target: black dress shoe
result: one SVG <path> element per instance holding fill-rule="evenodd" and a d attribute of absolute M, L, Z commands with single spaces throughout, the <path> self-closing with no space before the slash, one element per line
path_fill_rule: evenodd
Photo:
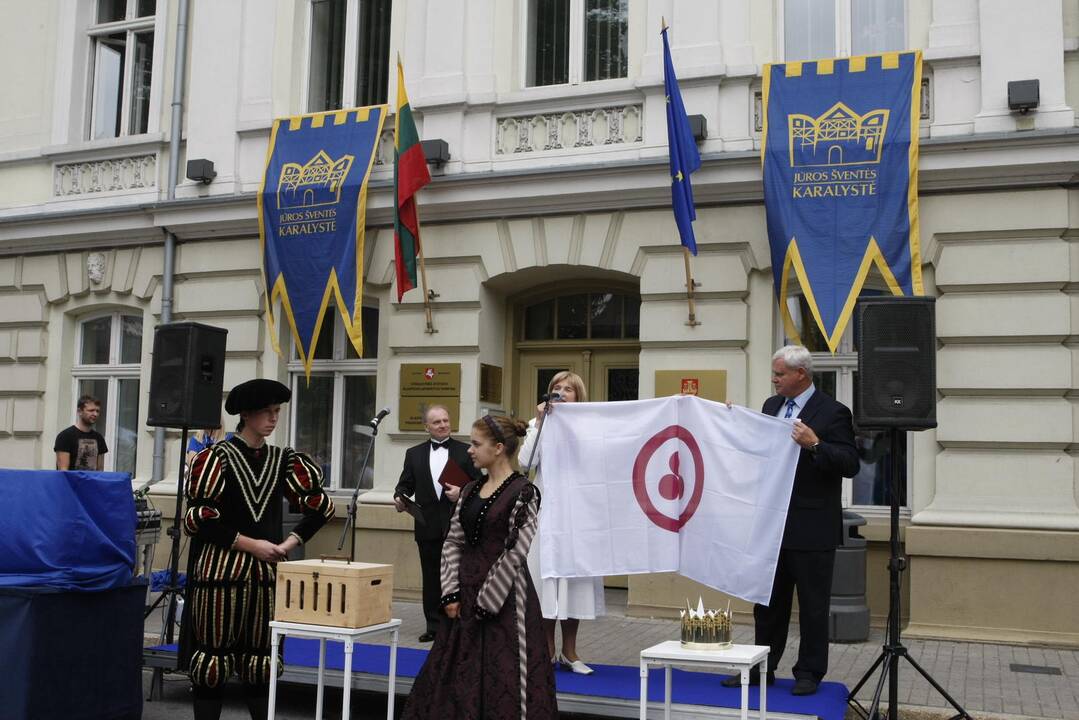
<path fill-rule="evenodd" d="M 811 695 L 816 693 L 820 684 L 811 678 L 797 678 L 791 692 L 794 695 L 798 696 Z"/>
<path fill-rule="evenodd" d="M 436 635 L 436 631 L 428 631 L 419 636 L 418 641 L 422 643 L 431 642 L 435 639 Z"/>
<path fill-rule="evenodd" d="M 741 686 L 741 674 L 729 676 L 720 682 L 723 687 L 736 688 Z M 759 685 L 760 681 L 759 671 L 755 668 L 750 671 L 749 685 Z M 775 684 L 775 675 L 774 671 L 768 671 L 766 675 L 766 683 L 769 687 Z"/>

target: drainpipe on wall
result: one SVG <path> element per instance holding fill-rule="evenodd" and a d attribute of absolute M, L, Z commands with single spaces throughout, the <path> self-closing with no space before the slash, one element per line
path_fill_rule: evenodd
<path fill-rule="evenodd" d="M 178 7 L 178 16 L 170 128 L 170 141 L 167 183 L 167 201 L 175 200 L 182 130 L 184 87 L 187 61 L 189 0 L 180 0 Z M 160 322 L 167 323 L 172 320 L 173 292 L 175 265 L 176 236 L 166 229 L 164 243 L 164 257 Z M 151 484 L 158 482 L 164 478 L 165 456 L 165 428 L 157 427 L 154 434 L 153 462 Z"/>

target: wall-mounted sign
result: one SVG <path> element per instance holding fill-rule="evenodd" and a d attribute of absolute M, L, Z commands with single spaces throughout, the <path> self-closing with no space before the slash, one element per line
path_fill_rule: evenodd
<path fill-rule="evenodd" d="M 489 403 L 500 405 L 502 401 L 502 386 L 503 372 L 501 367 L 481 363 L 480 370 L 480 402 Z"/>
<path fill-rule="evenodd" d="M 449 412 L 453 431 L 458 431 L 459 424 L 461 375 L 461 365 L 457 363 L 410 363 L 400 365 L 400 384 L 398 410 L 398 426 L 400 431 L 423 431 L 423 415 L 426 409 L 432 405 L 444 405 Z"/>
<path fill-rule="evenodd" d="M 727 370 L 656 370 L 655 375 L 655 397 L 664 397 L 681 394 L 696 395 L 706 399 L 718 402 L 725 402 L 727 398 Z"/>

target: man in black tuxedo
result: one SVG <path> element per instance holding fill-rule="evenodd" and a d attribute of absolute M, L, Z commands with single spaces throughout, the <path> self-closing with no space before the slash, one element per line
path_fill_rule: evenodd
<path fill-rule="evenodd" d="M 443 542 L 446 536 L 460 489 L 451 485 L 443 486 L 439 481 L 451 462 L 473 480 L 481 477 L 468 454 L 468 445 L 450 437 L 451 427 L 449 414 L 445 406 L 432 405 L 424 413 L 424 425 L 430 436 L 428 440 L 407 450 L 401 475 L 395 490 L 394 505 L 399 513 L 406 508 L 397 495 L 412 496 L 422 511 L 424 523 L 415 522 L 414 535 L 419 550 L 422 578 L 422 596 L 427 629 L 419 638 L 420 643 L 433 641 L 439 622 L 441 591 L 440 568 Z"/>
<path fill-rule="evenodd" d="M 794 591 L 798 592 L 800 636 L 798 658 L 793 668 L 795 696 L 814 694 L 827 670 L 830 596 L 836 546 L 842 542 L 842 514 L 841 499 L 842 477 L 851 477 L 860 469 L 850 409 L 814 387 L 811 355 L 803 346 L 785 346 L 773 355 L 772 380 L 777 394 L 765 401 L 762 413 L 782 418 L 794 418 L 791 437 L 801 448 L 769 605 L 754 606 L 755 643 L 770 646 L 766 683 L 774 683 L 774 673 L 786 645 Z M 736 675 L 723 682 L 728 686 L 741 684 Z M 750 682 L 759 682 L 759 677 L 753 674 Z"/>

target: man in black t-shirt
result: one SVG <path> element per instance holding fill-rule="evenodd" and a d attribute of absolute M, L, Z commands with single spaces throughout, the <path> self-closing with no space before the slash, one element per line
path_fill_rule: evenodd
<path fill-rule="evenodd" d="M 99 400 L 89 395 L 83 395 L 78 399 L 76 423 L 60 432 L 56 437 L 54 444 L 57 470 L 84 470 L 99 471 L 104 468 L 104 456 L 108 451 L 104 437 L 92 428 L 100 414 L 101 405 Z"/>

